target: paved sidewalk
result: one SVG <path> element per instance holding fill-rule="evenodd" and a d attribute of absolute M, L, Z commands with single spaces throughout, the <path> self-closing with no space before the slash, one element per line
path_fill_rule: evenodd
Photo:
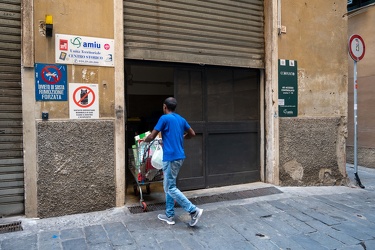
<path fill-rule="evenodd" d="M 156 215 L 162 211 L 137 214 L 131 214 L 127 207 L 117 208 L 100 212 L 43 219 L 30 219 L 20 218 L 25 231 L 0 234 L 0 250 L 11 249 L 17 250 L 28 249 L 104 249 L 247 249 L 271 250 L 276 249 L 354 249 L 363 250 L 375 249 L 375 169 L 368 169 L 360 167 L 358 173 L 362 183 L 367 188 L 337 186 L 331 187 L 277 187 L 284 193 L 232 201 L 212 203 L 202 205 L 204 212 L 197 226 L 193 228 L 188 226 L 189 218 L 180 208 L 176 210 L 178 215 L 175 225 L 168 225 L 158 220 Z M 353 181 L 354 177 L 352 166 L 348 165 L 347 169 L 349 178 Z"/>

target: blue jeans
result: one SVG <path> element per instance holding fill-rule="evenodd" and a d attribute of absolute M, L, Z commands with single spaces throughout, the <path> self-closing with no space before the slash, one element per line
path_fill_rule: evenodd
<path fill-rule="evenodd" d="M 174 210 L 174 200 L 187 212 L 192 213 L 196 211 L 196 206 L 190 202 L 182 192 L 177 188 L 176 184 L 176 180 L 179 172 L 184 160 L 178 160 L 172 161 L 163 162 L 163 172 L 164 176 L 163 185 L 166 196 L 166 216 L 171 217 L 175 215 Z"/>

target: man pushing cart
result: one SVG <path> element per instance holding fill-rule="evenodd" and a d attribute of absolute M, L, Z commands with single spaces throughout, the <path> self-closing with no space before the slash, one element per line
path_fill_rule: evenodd
<path fill-rule="evenodd" d="M 166 210 L 165 214 L 159 214 L 158 219 L 166 222 L 171 225 L 175 224 L 174 218 L 175 214 L 174 207 L 176 201 L 183 209 L 189 213 L 191 217 L 190 226 L 195 226 L 203 213 L 203 209 L 199 208 L 190 202 L 182 192 L 176 187 L 176 180 L 181 167 L 185 158 L 184 145 L 183 143 L 184 139 L 189 139 L 195 136 L 195 132 L 190 126 L 184 118 L 175 112 L 177 105 L 177 99 L 170 97 L 163 102 L 163 113 L 150 135 L 146 137 L 145 142 L 152 142 L 161 131 L 163 142 L 163 168 L 162 168 L 164 177 L 163 181 L 163 185 L 166 197 Z"/>

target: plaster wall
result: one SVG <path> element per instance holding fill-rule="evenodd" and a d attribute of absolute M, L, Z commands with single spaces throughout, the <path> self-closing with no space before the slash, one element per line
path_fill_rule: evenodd
<path fill-rule="evenodd" d="M 286 27 L 286 33 L 279 35 L 278 40 L 279 49 L 278 54 L 279 59 L 298 60 L 298 118 L 279 118 L 280 144 L 280 182 L 284 185 L 328 185 L 341 183 L 346 178 L 345 165 L 345 141 L 347 134 L 347 25 L 346 9 L 347 2 L 343 0 L 337 1 L 330 0 L 304 1 L 283 0 L 281 8 L 281 25 Z"/>
<path fill-rule="evenodd" d="M 101 1 L 92 1 L 88 0 L 78 1 L 56 1 L 34 0 L 34 28 L 35 50 L 35 63 L 55 63 L 55 34 L 63 34 L 104 38 L 114 39 L 114 18 L 113 1 L 109 0 Z M 114 80 L 114 68 L 110 67 L 80 66 L 68 65 L 68 83 L 91 83 L 98 84 L 100 101 L 99 106 L 100 114 L 100 118 L 107 117 L 114 117 L 114 91 L 115 87 Z M 69 119 L 69 106 L 67 102 L 59 102 L 36 102 L 37 109 L 48 112 L 51 119 Z M 43 30 L 43 23 L 47 14 L 53 16 L 53 37 L 45 37 Z M 41 118 L 41 113 L 36 112 L 36 119 Z"/>
<path fill-rule="evenodd" d="M 98 84 L 99 100 L 99 119 L 91 120 L 70 120 L 69 115 L 69 101 L 57 101 L 35 102 L 35 82 L 30 73 L 34 71 L 32 62 L 55 64 L 55 34 L 62 34 L 113 39 L 119 35 L 122 47 L 122 29 L 115 28 L 115 23 L 122 27 L 122 1 L 114 1 L 110 0 L 98 1 L 84 0 L 80 1 L 34 0 L 32 5 L 26 8 L 34 13 L 27 18 L 32 22 L 32 33 L 23 37 L 23 44 L 34 44 L 32 52 L 23 50 L 24 64 L 23 93 L 24 115 L 25 130 L 24 135 L 26 186 L 30 188 L 31 192 L 26 191 L 26 212 L 28 217 L 47 217 L 101 210 L 124 204 L 124 164 L 117 164 L 123 154 L 115 154 L 124 150 L 124 129 L 123 86 L 122 82 L 116 85 L 116 79 L 120 79 L 123 72 L 123 55 L 119 53 L 120 59 L 115 62 L 116 67 L 103 67 L 67 65 L 68 87 L 70 83 L 83 83 Z M 43 28 L 46 14 L 53 16 L 53 37 L 46 37 Z M 49 112 L 49 121 L 41 121 L 41 112 Z M 118 6 L 121 17 L 120 20 L 114 10 Z M 118 97 L 120 91 L 122 98 Z"/>
<path fill-rule="evenodd" d="M 261 129 L 261 137 L 264 141 L 264 164 L 261 165 L 261 180 L 270 183 L 277 185 L 279 184 L 279 130 L 277 112 L 277 98 L 277 87 L 278 89 L 277 80 L 278 43 L 277 38 L 277 0 L 264 0 L 264 10 L 265 14 L 264 19 L 265 23 L 264 27 L 265 39 L 265 68 L 263 76 L 264 76 L 264 98 L 264 113 L 261 112 L 263 120 L 264 118 L 264 125 Z"/>
<path fill-rule="evenodd" d="M 361 61 L 357 62 L 357 82 L 358 86 L 357 91 L 357 131 L 358 138 L 357 142 L 358 158 L 358 165 L 375 168 L 375 108 L 375 102 L 373 101 L 375 93 L 375 71 L 374 67 L 375 55 L 375 35 L 373 31 L 373 25 L 375 21 L 375 5 L 348 13 L 348 38 L 354 34 L 359 34 L 364 40 L 366 48 L 364 57 Z M 348 120 L 347 159 L 349 163 L 354 163 L 354 103 L 353 99 L 354 83 L 354 62 L 348 54 L 348 73 L 349 77 L 348 106 Z"/>

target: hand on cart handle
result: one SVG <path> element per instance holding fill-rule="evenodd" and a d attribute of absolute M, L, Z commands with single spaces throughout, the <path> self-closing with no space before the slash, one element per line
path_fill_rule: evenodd
<path fill-rule="evenodd" d="M 159 144 L 159 145 L 163 145 L 163 142 L 162 138 L 156 138 L 153 140 Z"/>

